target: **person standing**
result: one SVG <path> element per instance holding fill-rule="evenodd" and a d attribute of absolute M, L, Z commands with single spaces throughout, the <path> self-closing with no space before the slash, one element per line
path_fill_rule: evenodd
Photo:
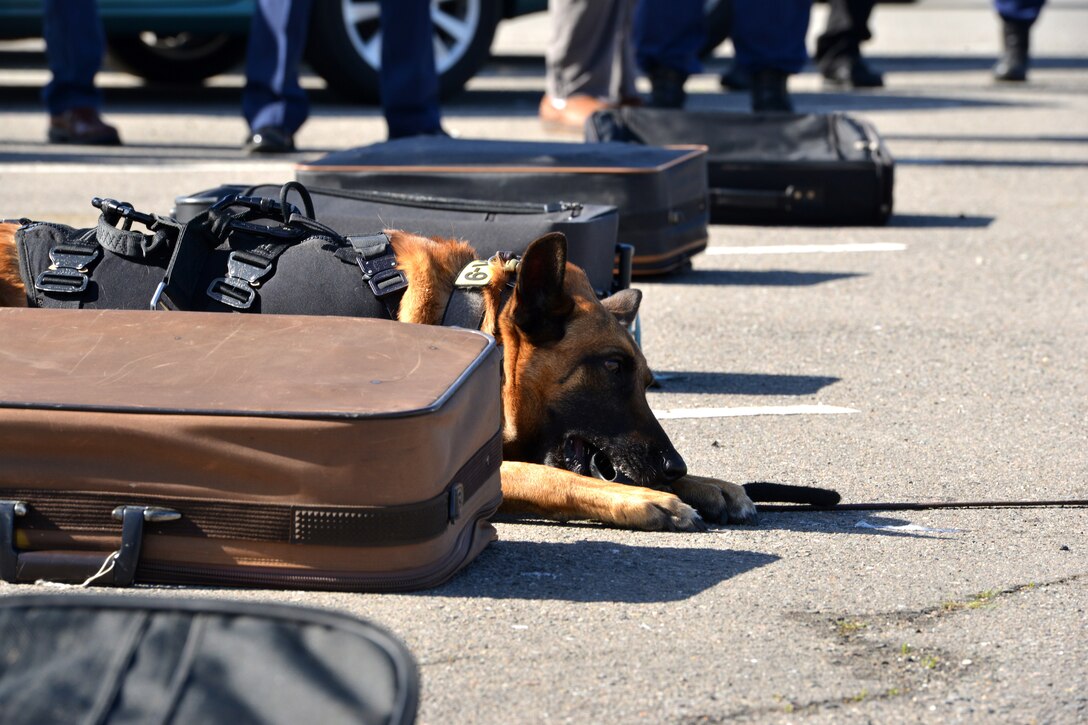
<path fill-rule="evenodd" d="M 50 143 L 118 145 L 122 142 L 116 128 L 104 122 L 101 117 L 102 96 L 95 84 L 95 77 L 102 64 L 105 38 L 96 0 L 43 0 L 43 33 L 46 45 L 47 60 L 52 76 L 42 92 L 42 98 L 50 116 L 47 137 Z"/>
<path fill-rule="evenodd" d="M 619 105 L 639 102 L 635 82 L 636 73 L 631 31 L 635 0 L 551 0 L 549 8 L 552 30 L 546 54 L 546 92 L 539 105 L 539 117 L 546 129 L 580 132 L 587 118 L 595 111 Z"/>
<path fill-rule="evenodd" d="M 732 36 L 735 53 L 735 65 L 751 79 L 751 105 L 753 112 L 792 112 L 794 108 L 787 86 L 789 76 L 801 71 L 808 59 L 805 42 L 810 16 L 812 0 L 734 0 L 734 14 Z"/>
<path fill-rule="evenodd" d="M 883 86 L 883 76 L 871 68 L 861 56 L 860 44 L 872 38 L 868 25 L 876 0 L 828 0 L 829 12 L 825 29 L 816 42 L 814 60 L 825 80 L 825 85 L 836 88 L 874 88 Z"/>
<path fill-rule="evenodd" d="M 250 131 L 242 146 L 243 152 L 249 154 L 285 153 L 295 151 L 294 135 L 307 119 L 309 112 L 308 97 L 299 82 L 299 73 L 309 25 L 312 0 L 257 0 L 251 22 L 245 65 L 246 82 L 242 95 L 242 111 Z"/>
<path fill-rule="evenodd" d="M 994 7 L 1001 20 L 1003 51 L 993 69 L 994 78 L 999 81 L 1022 82 L 1026 81 L 1029 64 L 1029 44 L 1030 30 L 1038 18 L 1045 0 L 994 0 Z"/>

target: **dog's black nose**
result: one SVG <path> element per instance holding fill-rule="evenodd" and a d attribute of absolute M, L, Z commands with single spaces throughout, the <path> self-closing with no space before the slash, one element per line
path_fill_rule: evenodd
<path fill-rule="evenodd" d="M 687 471 L 687 467 L 685 462 L 678 452 L 674 450 L 664 452 L 663 463 L 663 474 L 667 481 L 674 481 L 686 475 Z"/>

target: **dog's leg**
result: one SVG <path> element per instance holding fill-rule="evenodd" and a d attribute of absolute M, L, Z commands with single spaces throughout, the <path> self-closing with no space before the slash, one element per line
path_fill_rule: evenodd
<path fill-rule="evenodd" d="M 755 524 L 757 519 L 757 509 L 741 485 L 725 481 L 688 474 L 669 485 L 680 499 L 696 508 L 705 519 L 713 522 L 728 523 Z"/>
<path fill-rule="evenodd" d="M 502 463 L 501 472 L 503 504 L 500 510 L 506 513 L 528 513 L 559 520 L 590 519 L 628 528 L 647 530 L 694 531 L 705 529 L 705 525 L 695 510 L 670 493 L 624 484 L 608 482 L 539 464 L 508 461 Z"/>
<path fill-rule="evenodd" d="M 17 224 L 0 224 L 0 306 L 7 307 L 26 307 L 27 303 L 25 289 L 19 271 L 17 249 L 15 242 L 15 232 L 19 228 Z"/>

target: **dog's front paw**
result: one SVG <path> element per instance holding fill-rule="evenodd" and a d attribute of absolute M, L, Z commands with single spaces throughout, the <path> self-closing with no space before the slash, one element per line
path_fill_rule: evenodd
<path fill-rule="evenodd" d="M 725 481 L 700 476 L 686 475 L 670 485 L 680 499 L 694 507 L 705 520 L 717 523 L 756 524 L 758 517 L 757 508 L 740 485 Z"/>
<path fill-rule="evenodd" d="M 671 493 L 636 487 L 627 485 L 627 489 L 612 506 L 610 511 L 612 523 L 625 527 L 651 531 L 680 531 L 689 532 L 706 530 L 706 524 L 697 510 Z"/>

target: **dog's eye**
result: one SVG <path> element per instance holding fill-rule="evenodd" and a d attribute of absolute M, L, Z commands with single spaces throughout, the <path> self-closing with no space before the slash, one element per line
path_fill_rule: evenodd
<path fill-rule="evenodd" d="M 622 368 L 622 361 L 617 358 L 612 358 L 604 360 L 604 367 L 606 371 L 612 374 L 619 374 Z"/>

